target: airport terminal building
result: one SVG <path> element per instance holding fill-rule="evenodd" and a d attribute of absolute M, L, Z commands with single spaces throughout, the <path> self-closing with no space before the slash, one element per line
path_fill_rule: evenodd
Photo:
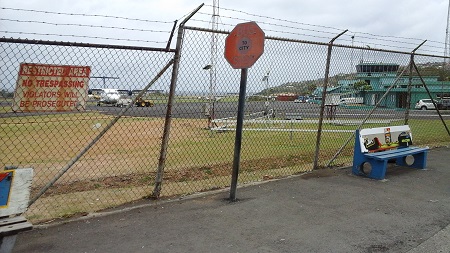
<path fill-rule="evenodd" d="M 341 93 L 346 97 L 351 96 L 362 97 L 365 105 L 373 106 L 380 100 L 390 86 L 395 83 L 395 85 L 390 91 L 388 95 L 380 102 L 380 107 L 393 108 L 407 108 L 407 98 L 408 86 L 410 82 L 410 76 L 406 75 L 399 77 L 399 64 L 362 63 L 356 66 L 356 75 L 354 80 L 339 80 L 337 86 L 327 91 L 327 93 Z M 411 101 L 410 108 L 414 109 L 415 103 L 421 99 L 430 98 L 423 83 L 425 83 L 433 98 L 437 100 L 450 97 L 450 81 L 440 81 L 438 76 L 422 76 L 423 82 L 419 76 L 413 75 L 411 82 Z M 354 90 L 354 84 L 363 81 L 371 88 L 363 90 Z"/>

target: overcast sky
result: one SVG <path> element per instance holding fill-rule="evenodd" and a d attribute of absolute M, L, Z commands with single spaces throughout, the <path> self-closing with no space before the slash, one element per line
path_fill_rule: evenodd
<path fill-rule="evenodd" d="M 348 0 L 344 1 L 328 0 L 226 0 L 219 1 L 219 30 L 231 31 L 236 24 L 255 20 L 268 36 L 317 42 L 327 42 L 346 29 L 350 30 L 334 43 L 358 46 L 362 48 L 355 54 L 362 58 L 365 48 L 378 48 L 409 52 L 425 40 L 428 41 L 420 48 L 419 53 L 443 56 L 444 53 L 449 0 Z M 195 27 L 212 28 L 213 1 L 186 0 L 49 0 L 0 0 L 0 37 L 6 37 L 90 43 L 111 44 L 165 48 L 175 20 L 181 20 L 202 4 L 206 4 L 192 18 L 186 25 Z M 304 73 L 315 76 L 288 75 L 280 72 L 277 85 L 290 81 L 319 78 L 323 74 L 316 70 L 323 68 L 323 63 L 317 63 L 313 70 L 302 69 Z M 267 71 L 270 60 L 260 59 L 260 67 L 252 70 L 259 71 L 255 82 L 260 82 L 260 77 Z M 201 69 L 208 61 L 209 45 L 205 45 L 205 53 L 201 61 L 189 59 L 198 64 L 190 68 Z M 121 75 L 121 73 L 100 69 L 94 63 L 93 75 Z M 202 87 L 208 84 L 208 75 L 202 72 L 196 74 L 203 77 L 193 78 Z M 8 87 L 12 85 L 13 77 L 3 85 Z M 348 64 L 350 71 L 354 71 L 353 60 Z M 176 39 L 174 37 L 170 48 L 174 48 Z M 273 70 L 271 75 L 275 77 L 277 71 Z M 165 84 L 157 88 L 166 89 Z M 372 55 L 371 61 L 378 60 Z M 334 72 L 346 72 L 341 69 Z M 202 48 L 194 48 L 197 52 Z M 346 56 L 340 60 L 348 60 Z M 293 80 L 285 79 L 290 76 Z"/>
<path fill-rule="evenodd" d="M 347 36 L 355 35 L 355 44 L 358 45 L 359 34 L 366 34 L 381 35 L 389 37 L 402 37 L 421 39 L 411 44 L 420 44 L 420 40 L 429 40 L 428 45 L 434 43 L 435 51 L 443 51 L 446 33 L 447 16 L 449 0 L 348 0 L 344 1 L 326 0 L 246 0 L 221 0 L 219 4 L 219 29 L 230 31 L 235 24 L 248 20 L 279 24 L 284 20 L 291 21 L 295 23 L 282 23 L 283 27 L 289 27 L 294 26 L 305 30 L 301 34 L 305 33 L 312 34 L 311 29 L 322 33 L 313 35 L 319 37 L 297 38 L 312 40 L 328 40 L 341 31 L 349 29 Z M 152 39 L 141 39 L 149 41 L 164 41 L 170 31 L 173 21 L 180 19 L 203 3 L 206 4 L 194 18 L 197 22 L 193 21 L 187 25 L 195 24 L 210 27 L 213 1 L 189 0 L 74 0 L 26 0 L 22 1 L 10 0 L 0 0 L 1 13 L 0 28 L 0 36 L 13 37 L 29 37 L 34 38 L 38 35 L 22 34 L 14 34 L 14 32 L 30 32 L 51 34 L 58 33 L 68 33 L 79 34 L 77 27 L 69 27 L 41 24 L 27 23 L 22 21 L 43 21 L 47 20 L 57 23 L 80 23 L 103 26 L 123 26 L 156 31 L 164 30 L 168 33 L 158 32 L 152 34 Z M 110 19 L 74 16 L 75 17 L 19 11 L 4 8 L 11 8 L 70 13 L 80 13 L 90 15 L 105 15 L 168 22 L 166 23 L 141 23 L 124 20 L 114 21 Z M 120 37 L 118 33 L 112 29 L 102 29 L 101 37 Z M 283 28 L 271 28 L 264 24 L 259 24 L 263 29 L 267 28 L 266 35 L 270 36 L 277 30 L 283 30 Z M 83 36 L 91 36 L 90 31 L 96 28 L 82 28 Z M 139 41 L 138 35 L 129 35 L 132 37 Z M 361 42 L 361 47 L 371 41 Z M 123 36 L 127 37 L 128 31 L 124 31 Z M 236 19 L 241 16 L 244 20 Z M 93 30 L 93 34 L 100 34 Z M 22 20 L 18 22 L 13 20 Z"/>

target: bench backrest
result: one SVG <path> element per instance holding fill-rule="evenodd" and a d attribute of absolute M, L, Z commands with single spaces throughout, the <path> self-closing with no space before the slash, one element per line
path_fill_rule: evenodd
<path fill-rule="evenodd" d="M 355 136 L 358 138 L 362 153 L 375 152 L 383 151 L 396 148 L 403 147 L 407 147 L 412 144 L 412 135 L 410 127 L 407 125 L 403 125 L 399 126 L 394 126 L 374 128 L 361 129 L 359 132 L 359 136 Z"/>

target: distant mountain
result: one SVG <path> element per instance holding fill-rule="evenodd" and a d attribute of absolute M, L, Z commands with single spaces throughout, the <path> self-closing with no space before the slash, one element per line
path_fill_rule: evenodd
<path fill-rule="evenodd" d="M 429 63 L 416 64 L 421 76 L 439 76 L 438 81 L 449 81 L 450 79 L 450 66 L 445 66 L 443 62 L 427 62 Z M 417 76 L 418 75 L 416 71 L 413 71 L 413 75 Z"/>
<path fill-rule="evenodd" d="M 288 93 L 293 93 L 299 95 L 310 95 L 315 90 L 317 86 L 322 86 L 325 79 L 321 78 L 321 79 L 301 81 L 302 82 L 291 82 L 285 83 L 279 86 L 267 89 L 263 89 L 263 90 L 255 94 L 256 95 L 266 96 L 268 94 L 270 95 Z M 348 80 L 355 79 L 355 73 L 351 74 L 340 74 L 333 76 L 329 78 L 329 86 L 331 87 L 337 85 L 338 81 L 344 79 Z"/>
<path fill-rule="evenodd" d="M 255 94 L 256 95 L 266 96 L 267 94 L 271 95 L 285 93 L 293 93 L 299 95 L 308 95 L 312 93 L 317 86 L 322 86 L 324 79 L 309 80 L 298 82 L 291 82 L 285 83 L 279 86 L 263 90 Z M 426 63 L 416 64 L 419 71 L 422 76 L 438 76 L 438 81 L 450 81 L 450 66 L 444 67 L 444 62 L 430 62 Z M 356 79 L 354 72 L 350 74 L 338 74 L 329 78 L 329 87 L 336 86 L 339 80 L 349 80 Z M 400 66 L 398 73 L 402 72 L 404 68 L 409 68 L 409 66 Z M 407 69 L 404 74 L 405 76 L 409 76 L 409 70 Z M 417 72 L 413 71 L 413 76 L 418 76 Z"/>

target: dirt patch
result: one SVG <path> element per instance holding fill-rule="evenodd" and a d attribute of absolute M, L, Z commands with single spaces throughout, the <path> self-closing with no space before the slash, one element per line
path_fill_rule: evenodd
<path fill-rule="evenodd" d="M 331 169 L 325 168 L 327 169 L 323 169 L 315 170 L 311 172 L 300 176 L 301 178 L 306 180 L 314 178 L 329 177 L 336 176 L 339 174 L 337 170 L 333 169 Z"/>
<path fill-rule="evenodd" d="M 92 190 L 144 186 L 152 185 L 156 176 L 156 171 L 149 173 L 132 173 L 89 179 L 58 183 L 48 189 L 44 196 L 48 196 L 59 195 L 76 192 L 80 192 Z M 232 167 L 232 163 L 224 163 L 222 164 L 214 164 L 210 166 L 191 167 L 177 170 L 173 170 L 164 172 L 163 182 L 182 182 L 202 180 L 231 175 Z M 307 161 L 301 157 L 294 157 L 290 156 L 289 158 L 283 158 L 277 157 L 242 161 L 240 167 L 241 172 L 264 171 L 276 168 L 280 169 L 306 163 Z M 36 194 L 41 188 L 32 188 L 32 195 Z"/>

